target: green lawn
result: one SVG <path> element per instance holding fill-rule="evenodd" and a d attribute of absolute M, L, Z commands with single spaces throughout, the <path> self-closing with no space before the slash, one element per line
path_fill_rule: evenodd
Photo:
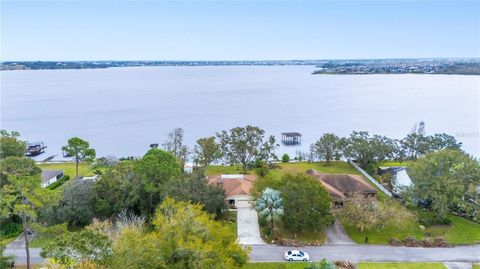
<path fill-rule="evenodd" d="M 369 230 L 362 232 L 358 231 L 355 226 L 343 223 L 344 228 L 351 239 L 360 244 L 365 244 L 365 237 L 368 236 L 368 244 L 381 244 L 385 245 L 389 244 L 389 239 L 394 238 L 403 239 L 409 236 L 413 236 L 419 239 L 424 237 L 423 232 L 418 228 L 418 224 L 414 223 L 409 227 L 402 231 L 398 230 L 398 228 L 394 226 L 388 226 L 381 230 Z"/>
<path fill-rule="evenodd" d="M 207 169 L 207 174 L 210 175 L 229 174 L 242 174 L 243 172 L 243 170 L 240 165 L 239 167 L 238 165 L 233 166 L 213 165 L 209 165 Z"/>
<path fill-rule="evenodd" d="M 340 161 L 335 161 L 330 163 L 330 165 L 326 166 L 325 162 L 310 162 L 286 163 L 282 163 L 278 164 L 279 168 L 270 171 L 270 173 L 276 174 L 281 177 L 285 174 L 290 173 L 290 174 L 305 173 L 308 169 L 313 169 L 326 174 L 348 174 L 361 175 L 352 165 L 346 162 Z"/>
<path fill-rule="evenodd" d="M 41 169 L 54 170 L 64 170 L 65 175 L 69 175 L 70 179 L 74 179 L 76 175 L 76 170 L 75 163 L 71 162 L 67 162 L 69 163 L 52 163 L 38 164 L 38 165 Z M 90 164 L 84 163 L 80 163 L 79 166 L 79 175 L 82 176 L 92 176 L 93 174 L 93 166 Z"/>
<path fill-rule="evenodd" d="M 433 237 L 443 236 L 450 244 L 458 245 L 463 244 L 471 244 L 480 243 L 480 224 L 473 222 L 461 217 L 451 215 L 448 217 L 451 221 L 451 225 L 434 225 L 426 228 L 424 232 L 426 234 Z M 419 211 L 418 214 L 420 218 L 424 215 L 433 214 L 432 212 Z"/>
<path fill-rule="evenodd" d="M 259 262 L 257 263 L 249 263 L 243 266 L 242 269 L 303 269 L 310 263 L 304 262 Z"/>
<path fill-rule="evenodd" d="M 441 263 L 359 263 L 358 268 L 359 269 L 446 269 L 447 267 Z"/>
<path fill-rule="evenodd" d="M 473 265 L 472 269 L 480 269 L 480 264 L 473 264 Z"/>
<path fill-rule="evenodd" d="M 419 229 L 419 223 L 413 223 L 402 231 L 399 230 L 395 227 L 391 226 L 381 230 L 377 230 L 360 232 L 353 226 L 346 223 L 342 223 L 349 236 L 356 242 L 361 244 L 365 244 L 365 236 L 368 236 L 369 244 L 388 244 L 391 238 L 396 238 L 402 240 L 409 236 L 413 236 L 419 239 L 430 237 L 437 237 L 442 236 L 446 239 L 448 243 L 455 245 L 480 243 L 480 224 L 475 223 L 466 219 L 459 217 L 450 215 L 449 218 L 453 223 L 450 225 L 435 225 L 428 227 L 423 231 Z M 419 218 L 422 218 L 422 215 L 434 214 L 430 212 L 425 212 L 418 212 Z"/>
<path fill-rule="evenodd" d="M 41 248 L 45 246 L 46 244 L 52 240 L 53 240 L 53 238 L 49 238 L 42 236 L 36 236 L 38 237 L 34 237 L 30 242 L 30 247 L 35 248 Z"/>

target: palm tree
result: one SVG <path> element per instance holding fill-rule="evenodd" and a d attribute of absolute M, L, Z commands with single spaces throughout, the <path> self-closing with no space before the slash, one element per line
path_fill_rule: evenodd
<path fill-rule="evenodd" d="M 270 222 L 271 234 L 273 233 L 274 225 L 274 221 L 279 220 L 283 215 L 284 211 L 283 210 L 282 199 L 279 191 L 270 188 L 266 188 L 262 193 L 262 194 L 255 202 L 255 208 L 258 212 L 260 217 L 264 217 L 266 221 Z"/>

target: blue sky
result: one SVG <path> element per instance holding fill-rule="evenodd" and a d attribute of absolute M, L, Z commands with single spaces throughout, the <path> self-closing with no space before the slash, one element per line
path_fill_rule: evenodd
<path fill-rule="evenodd" d="M 328 1 L 284 2 L 264 1 L 260 2 L 220 1 L 200 2 L 128 1 L 34 1 L 1 1 L 1 60 L 249 60 L 272 59 L 319 59 L 441 57 L 480 57 L 480 1 L 459 2 L 435 1 L 411 1 L 395 2 L 380 1 L 366 2 Z"/>

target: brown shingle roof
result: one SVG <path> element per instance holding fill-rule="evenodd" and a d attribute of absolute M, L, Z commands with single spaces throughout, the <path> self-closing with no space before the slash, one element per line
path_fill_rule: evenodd
<path fill-rule="evenodd" d="M 374 194 L 377 192 L 375 188 L 368 184 L 362 177 L 357 175 L 343 174 L 323 174 L 310 168 L 306 173 L 317 178 L 326 188 L 332 196 L 339 198 L 345 198 L 345 194 L 346 195 L 354 193 L 359 193 Z"/>
<path fill-rule="evenodd" d="M 225 190 L 226 198 L 231 197 L 237 195 L 250 195 L 250 191 L 254 181 L 255 181 L 256 177 L 252 175 L 238 175 L 237 177 L 229 175 L 230 177 L 226 178 L 221 175 L 211 175 L 213 176 L 208 176 L 208 180 L 209 184 L 216 185 L 221 187 Z"/>

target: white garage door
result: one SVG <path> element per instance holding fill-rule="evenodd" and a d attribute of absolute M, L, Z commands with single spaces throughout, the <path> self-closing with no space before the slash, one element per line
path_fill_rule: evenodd
<path fill-rule="evenodd" d="M 250 201 L 250 199 L 236 199 L 235 202 L 235 206 L 238 208 L 250 207 L 251 206 Z"/>

